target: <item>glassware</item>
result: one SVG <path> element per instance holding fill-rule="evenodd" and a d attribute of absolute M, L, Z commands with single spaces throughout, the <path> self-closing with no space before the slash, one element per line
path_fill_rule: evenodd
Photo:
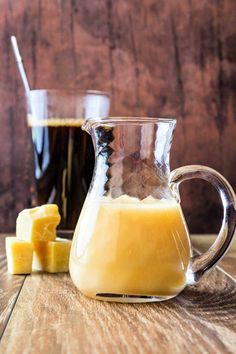
<path fill-rule="evenodd" d="M 84 120 L 93 117 L 107 117 L 109 110 L 109 96 L 106 92 L 92 91 L 52 90 L 31 90 L 29 98 L 27 102 L 28 110 L 28 125 L 31 129 L 33 146 L 37 199 L 37 204 L 56 203 L 59 207 L 61 218 L 58 234 L 67 237 L 72 237 L 75 226 L 86 196 L 92 177 L 94 165 L 94 152 L 91 138 L 86 132 L 81 129 Z"/>
<path fill-rule="evenodd" d="M 101 300 L 125 302 L 146 302 L 166 300 L 175 296 L 183 290 L 187 284 L 194 284 L 223 257 L 232 240 L 235 228 L 236 216 L 236 201 L 234 192 L 228 182 L 218 173 L 209 167 L 194 165 L 178 168 L 170 173 L 169 161 L 170 149 L 176 121 L 172 119 L 138 118 L 110 118 L 105 120 L 95 119 L 87 121 L 82 128 L 92 135 L 96 157 L 93 179 L 74 234 L 70 259 L 70 272 L 73 282 L 81 292 L 90 297 Z M 199 256 L 193 256 L 187 226 L 180 206 L 179 183 L 192 178 L 201 178 L 210 182 L 219 191 L 224 211 L 222 227 L 215 242 L 208 251 Z"/>

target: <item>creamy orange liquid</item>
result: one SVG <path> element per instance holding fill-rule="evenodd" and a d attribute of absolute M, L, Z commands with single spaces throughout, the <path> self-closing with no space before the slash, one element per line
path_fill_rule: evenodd
<path fill-rule="evenodd" d="M 70 271 L 72 279 L 77 287 L 87 296 L 95 297 L 97 293 L 140 294 L 145 295 L 168 296 L 176 295 L 184 288 L 186 281 L 186 273 L 190 257 L 190 246 L 188 233 L 180 206 L 175 200 L 159 200 L 149 197 L 142 201 L 126 196 L 115 199 L 104 197 L 97 201 L 88 200 L 85 204 L 77 227 L 75 231 L 70 261 Z"/>

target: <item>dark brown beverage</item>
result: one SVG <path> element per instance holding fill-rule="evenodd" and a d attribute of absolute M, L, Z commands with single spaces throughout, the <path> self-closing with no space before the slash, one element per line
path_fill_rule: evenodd
<path fill-rule="evenodd" d="M 83 119 L 51 119 L 41 120 L 29 119 L 29 125 L 31 129 L 34 153 L 36 186 L 38 199 L 38 204 L 54 203 L 58 205 L 62 219 L 59 227 L 61 231 L 74 230 L 90 184 L 92 177 L 94 165 L 94 153 L 91 138 L 86 132 L 80 128 L 83 123 Z"/>

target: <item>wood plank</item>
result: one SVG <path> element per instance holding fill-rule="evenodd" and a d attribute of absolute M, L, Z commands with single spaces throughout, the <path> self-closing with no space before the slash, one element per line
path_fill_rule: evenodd
<path fill-rule="evenodd" d="M 218 263 L 218 267 L 222 268 L 225 271 L 230 275 L 236 279 L 236 236 L 235 236 L 234 240 L 229 250 L 224 258 Z M 192 235 L 192 237 L 191 237 L 194 248 L 202 253 L 206 251 L 213 243 L 216 238 L 216 235 Z"/>
<path fill-rule="evenodd" d="M 102 353 L 106 354 L 115 353 L 143 354 L 162 353 L 186 353 L 197 354 L 201 353 L 218 354 L 234 353 L 236 346 L 236 287 L 233 281 L 218 269 L 215 269 L 196 286 L 189 287 L 175 299 L 163 303 L 141 304 L 125 304 L 101 302 L 85 298 L 73 285 L 69 275 L 60 275 L 36 274 L 27 277 L 9 322 L 2 339 L 0 353 L 9 354 L 21 354 L 27 352 L 41 354 Z"/>
<path fill-rule="evenodd" d="M 35 1 L 27 0 L 16 1 L 0 0 L 0 54 L 1 59 L 0 82 L 0 122 L 1 126 L 0 165 L 0 229 L 6 231 L 13 230 L 17 213 L 25 207 L 30 206 L 30 195 L 32 180 L 32 154 L 26 123 L 24 92 L 10 44 L 9 36 L 14 33 L 17 37 L 32 88 L 57 88 L 98 89 L 110 91 L 113 97 L 111 115 L 175 116 L 178 122 L 171 154 L 171 168 L 192 163 L 208 165 L 218 170 L 236 187 L 236 156 L 235 151 L 236 129 L 235 81 L 236 61 L 236 29 L 235 22 L 236 0 L 208 1 L 172 0 L 158 1 L 154 0 L 130 1 L 94 0 L 78 1 L 39 0 Z M 186 215 L 191 232 L 205 233 L 216 232 L 220 222 L 221 212 L 215 191 L 202 182 L 190 181 L 181 186 Z"/>
<path fill-rule="evenodd" d="M 20 291 L 24 281 L 25 276 L 15 276 L 8 274 L 7 269 L 7 264 L 5 252 L 5 236 L 2 234 L 0 234 L 0 340 L 4 330 L 6 326 Z"/>

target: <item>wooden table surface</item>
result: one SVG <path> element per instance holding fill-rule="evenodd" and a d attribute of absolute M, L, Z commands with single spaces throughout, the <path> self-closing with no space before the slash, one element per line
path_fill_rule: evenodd
<path fill-rule="evenodd" d="M 188 287 L 175 299 L 160 303 L 142 304 L 125 304 L 101 302 L 85 298 L 73 285 L 68 274 L 35 274 L 27 276 L 13 276 L 7 273 L 4 240 L 4 235 L 0 235 L 0 354 L 53 354 L 100 353 L 104 354 L 123 353 L 137 354 L 142 353 L 163 353 L 167 354 L 204 353 L 236 353 L 236 288 L 235 284 L 236 274 L 236 250 L 232 249 L 213 271 L 205 276 L 199 284 L 195 286 Z M 197 251 L 204 251 L 213 240 L 214 236 L 192 236 L 193 243 Z"/>

